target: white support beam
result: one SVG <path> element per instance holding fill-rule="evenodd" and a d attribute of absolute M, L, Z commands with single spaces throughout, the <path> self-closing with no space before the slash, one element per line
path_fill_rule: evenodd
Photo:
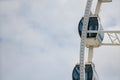
<path fill-rule="evenodd" d="M 97 16 L 99 16 L 100 9 L 102 2 L 99 0 L 98 0 L 95 12 L 96 17 Z"/>
<path fill-rule="evenodd" d="M 88 25 L 90 13 L 91 12 L 91 8 L 93 0 L 87 0 L 86 8 L 85 9 L 84 18 L 82 32 L 81 40 L 80 47 L 80 77 L 79 75 L 80 79 L 78 80 L 85 80 L 85 70 L 84 57 L 85 51 L 86 37 L 87 33 L 86 33 Z"/>
<path fill-rule="evenodd" d="M 110 42 L 105 42 L 100 44 L 102 45 L 109 46 L 120 46 L 120 31 L 96 31 L 90 30 L 86 32 L 89 33 L 100 33 L 101 32 L 105 34 L 103 35 L 107 35 L 104 37 L 108 37 L 106 39 L 108 40 L 105 40 Z"/>
<path fill-rule="evenodd" d="M 80 49 L 80 67 L 79 65 L 80 69 L 79 80 L 85 80 L 86 79 L 85 76 L 85 68 L 84 59 L 85 49 L 86 43 L 87 29 L 89 21 L 89 16 L 92 15 L 91 10 L 91 8 L 93 0 L 87 0 L 87 2 L 84 15 L 83 25 L 81 38 Z M 98 16 L 99 16 L 99 13 L 102 1 L 103 2 L 110 2 L 113 0 L 98 0 L 97 9 L 96 7 L 95 15 Z M 92 62 L 93 55 L 93 51 L 92 47 L 90 47 L 89 52 L 90 52 L 89 55 L 90 56 L 88 60 L 88 61 Z"/>
<path fill-rule="evenodd" d="M 89 33 L 101 33 L 99 32 L 106 33 L 116 33 L 120 34 L 120 30 L 118 31 L 112 31 L 108 30 L 110 31 L 105 31 L 101 30 L 97 31 L 93 30 L 89 30 L 89 31 L 86 32 Z"/>
<path fill-rule="evenodd" d="M 112 2 L 112 0 L 98 0 L 97 5 L 95 11 L 95 15 L 98 16 L 99 16 L 100 8 L 101 8 L 101 4 L 107 2 L 105 3 L 110 2 Z"/>
<path fill-rule="evenodd" d="M 103 43 L 100 45 L 107 46 L 120 46 L 120 44 L 117 44 L 113 43 L 115 44 L 111 43 Z"/>
<path fill-rule="evenodd" d="M 120 44 L 120 39 L 118 35 L 120 34 L 117 35 L 117 33 L 115 33 L 116 38 Z"/>
<path fill-rule="evenodd" d="M 89 63 L 92 63 L 93 55 L 93 47 L 91 47 L 93 46 L 89 47 L 88 60 Z"/>
<path fill-rule="evenodd" d="M 107 43 L 102 43 L 102 45 L 112 45 L 110 46 L 114 45 L 113 46 L 117 45 L 115 46 L 120 46 L 120 37 L 119 33 L 106 33 L 108 36 L 108 40 L 109 38 L 111 42 Z"/>
<path fill-rule="evenodd" d="M 97 1 L 106 2 L 112 2 L 112 0 L 99 0 Z"/>

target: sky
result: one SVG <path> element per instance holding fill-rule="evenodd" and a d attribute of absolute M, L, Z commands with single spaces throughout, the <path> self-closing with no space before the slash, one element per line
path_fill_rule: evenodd
<path fill-rule="evenodd" d="M 84 14 L 86 3 L 87 0 L 0 0 L 0 80 L 72 80 L 72 71 L 75 65 L 79 62 L 80 40 L 81 40 L 78 33 L 78 23 L 81 18 Z M 102 46 L 94 49 L 94 57 L 93 61 L 96 67 L 96 70 L 98 74 L 100 80 L 120 80 L 120 46 Z M 103 3 L 100 12 L 101 21 L 102 25 L 105 30 L 120 30 L 120 8 L 119 10 L 120 4 L 120 0 L 113 0 L 113 2 L 111 3 Z M 95 6 L 96 0 L 94 0 L 92 10 L 93 12 Z M 87 47 L 85 50 L 87 56 L 88 51 Z"/>

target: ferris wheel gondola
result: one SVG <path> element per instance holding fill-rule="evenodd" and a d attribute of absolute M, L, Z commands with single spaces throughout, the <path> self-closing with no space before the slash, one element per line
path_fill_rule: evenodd
<path fill-rule="evenodd" d="M 94 46 L 92 47 L 96 47 L 100 46 L 101 42 L 102 42 L 104 37 L 104 33 L 100 32 L 101 33 L 87 33 L 86 44 L 87 47 Z M 89 31 L 90 30 L 94 31 L 98 31 L 101 30 L 99 31 L 103 30 L 103 29 L 101 25 L 100 21 L 98 17 L 89 17 L 89 20 L 87 30 Z M 83 16 L 78 25 L 78 29 L 80 37 L 81 37 L 83 25 L 83 21 L 84 19 Z"/>
<path fill-rule="evenodd" d="M 85 66 L 85 80 L 99 80 L 98 76 L 95 70 L 95 67 L 93 63 L 86 63 Z M 80 71 L 79 64 L 76 64 L 73 70 L 72 75 L 72 80 L 81 80 L 79 79 Z"/>

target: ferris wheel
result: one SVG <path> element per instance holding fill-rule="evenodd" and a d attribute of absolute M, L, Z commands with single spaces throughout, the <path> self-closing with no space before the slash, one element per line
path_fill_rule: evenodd
<path fill-rule="evenodd" d="M 72 80 L 99 80 L 98 75 L 97 77 L 97 72 L 96 72 L 94 63 L 92 62 L 93 56 L 93 49 L 99 47 L 103 45 L 112 46 L 120 46 L 120 31 L 107 31 L 103 30 L 103 27 L 102 27 L 99 15 L 100 9 L 102 3 L 112 2 L 112 0 L 98 0 L 97 5 L 95 9 L 95 13 L 93 13 L 91 12 L 91 8 L 93 0 L 87 0 L 86 8 L 85 11 L 84 15 L 81 19 L 78 25 L 78 31 L 81 38 L 80 51 L 80 59 L 79 64 L 76 64 L 73 70 L 72 75 Z M 87 63 L 85 63 L 84 57 L 85 51 L 85 47 L 89 48 L 88 59 Z M 103 43 L 103 42 L 105 35 L 108 35 L 108 39 L 111 41 L 108 43 Z"/>

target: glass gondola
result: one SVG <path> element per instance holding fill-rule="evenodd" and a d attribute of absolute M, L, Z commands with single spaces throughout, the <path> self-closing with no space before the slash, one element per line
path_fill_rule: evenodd
<path fill-rule="evenodd" d="M 87 39 L 87 43 L 86 41 L 87 45 L 88 46 L 99 46 L 102 41 L 103 41 L 104 35 L 101 31 L 100 33 L 87 33 L 87 38 L 86 36 Z M 103 30 L 102 25 L 101 27 L 100 20 L 99 21 L 98 17 L 89 17 L 88 27 L 87 30 L 90 31 L 88 30 L 96 31 Z M 81 38 L 82 33 L 83 23 L 83 21 L 84 19 L 83 16 L 78 25 L 78 31 Z"/>
<path fill-rule="evenodd" d="M 86 64 L 85 67 L 85 80 L 98 80 L 98 77 L 96 72 L 92 64 Z M 80 72 L 79 69 L 79 65 L 77 64 L 74 68 L 72 74 L 72 80 L 79 80 L 79 76 Z"/>

